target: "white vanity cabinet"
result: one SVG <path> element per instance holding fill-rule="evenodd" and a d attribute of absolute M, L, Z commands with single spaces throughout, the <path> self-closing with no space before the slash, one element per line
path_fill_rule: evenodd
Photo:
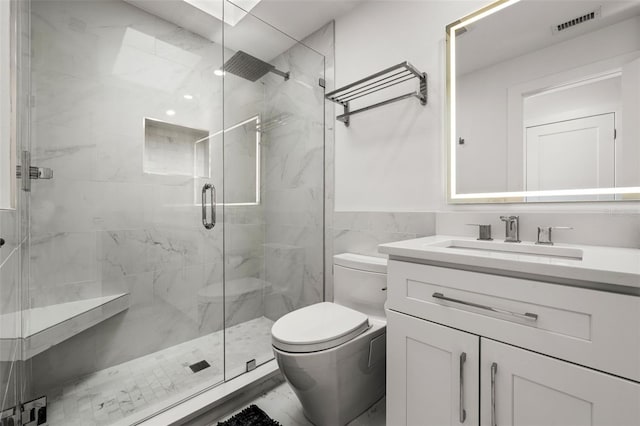
<path fill-rule="evenodd" d="M 387 311 L 387 425 L 439 425 L 478 424 L 479 418 L 478 392 L 479 386 L 479 340 L 478 336 L 391 311 Z"/>
<path fill-rule="evenodd" d="M 387 425 L 415 425 L 532 425 L 640 425 L 640 297 L 523 279 L 401 261 L 391 259 L 388 270 L 387 333 Z"/>
<path fill-rule="evenodd" d="M 570 363 L 494 341 L 482 337 L 480 367 L 481 395 L 481 425 L 564 425 L 625 426 L 640 425 L 640 384 Z"/>

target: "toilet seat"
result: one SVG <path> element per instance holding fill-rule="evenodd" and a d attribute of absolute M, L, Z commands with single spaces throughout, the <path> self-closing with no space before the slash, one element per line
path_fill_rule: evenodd
<path fill-rule="evenodd" d="M 275 322 L 272 328 L 272 340 L 273 346 L 282 351 L 297 353 L 316 352 L 336 347 L 352 339 L 365 331 L 369 328 L 369 320 L 367 315 L 344 306 L 329 302 L 322 302 L 299 309 L 287 314 Z"/>

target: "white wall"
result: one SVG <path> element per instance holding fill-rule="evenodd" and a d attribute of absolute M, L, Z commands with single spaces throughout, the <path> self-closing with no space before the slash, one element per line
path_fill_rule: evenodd
<path fill-rule="evenodd" d="M 406 60 L 428 75 L 428 104 L 422 107 L 414 98 L 354 116 L 349 129 L 337 121 L 335 129 L 336 145 L 335 149 L 336 211 L 416 211 L 437 209 L 444 204 L 443 118 L 445 94 L 445 26 L 457 19 L 488 3 L 487 1 L 369 1 L 358 7 L 348 14 L 336 20 L 336 87 L 344 85 L 372 73 Z"/>

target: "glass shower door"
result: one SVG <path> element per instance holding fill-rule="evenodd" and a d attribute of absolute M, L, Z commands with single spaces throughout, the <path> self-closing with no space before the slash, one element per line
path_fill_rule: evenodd
<path fill-rule="evenodd" d="M 320 83 L 324 76 L 324 57 L 320 54 L 229 2 L 225 2 L 225 16 L 243 16 L 241 23 L 253 29 L 249 35 L 237 27 L 225 26 L 224 75 L 224 192 L 225 230 L 225 378 L 230 379 L 272 359 L 271 327 L 276 319 L 297 308 L 322 301 L 323 296 L 324 120 L 324 90 Z"/>
<path fill-rule="evenodd" d="M 32 76 L 32 165 L 53 169 L 53 179 L 32 181 L 31 206 L 29 300 L 31 311 L 40 316 L 41 331 L 26 349 L 32 380 L 31 396 L 48 396 L 50 425 L 111 424 L 126 418 L 129 422 L 158 411 L 224 380 L 223 321 L 223 209 L 217 208 L 215 227 L 212 200 L 215 186 L 219 199 L 222 193 L 222 140 L 216 136 L 222 131 L 222 80 L 213 72 L 223 64 L 222 44 L 186 30 L 160 7 L 165 2 L 144 2 L 145 11 L 126 1 L 35 0 L 31 2 Z"/>
<path fill-rule="evenodd" d="M 24 36 L 24 31 L 28 26 L 28 5 L 18 1 L 4 1 L 0 6 L 0 61 L 3 67 L 0 79 L 0 139 L 2 184 L 2 205 L 0 209 L 0 424 L 18 423 L 21 414 L 19 405 L 24 401 L 27 382 L 25 375 L 25 364 L 23 356 L 23 327 L 28 318 L 25 293 L 27 279 L 24 258 L 27 252 L 28 198 L 21 188 L 22 181 L 16 178 L 16 165 L 21 166 L 21 152 L 29 148 L 28 107 L 28 96 L 26 90 L 29 80 L 29 55 L 23 53 L 29 49 L 28 38 Z"/>

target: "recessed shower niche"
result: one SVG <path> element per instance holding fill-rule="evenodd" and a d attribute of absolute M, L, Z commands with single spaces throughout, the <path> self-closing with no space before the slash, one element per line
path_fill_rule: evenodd
<path fill-rule="evenodd" d="M 143 172 L 149 174 L 192 176 L 210 178 L 209 131 L 197 129 L 152 119 L 144 118 L 144 155 Z"/>

